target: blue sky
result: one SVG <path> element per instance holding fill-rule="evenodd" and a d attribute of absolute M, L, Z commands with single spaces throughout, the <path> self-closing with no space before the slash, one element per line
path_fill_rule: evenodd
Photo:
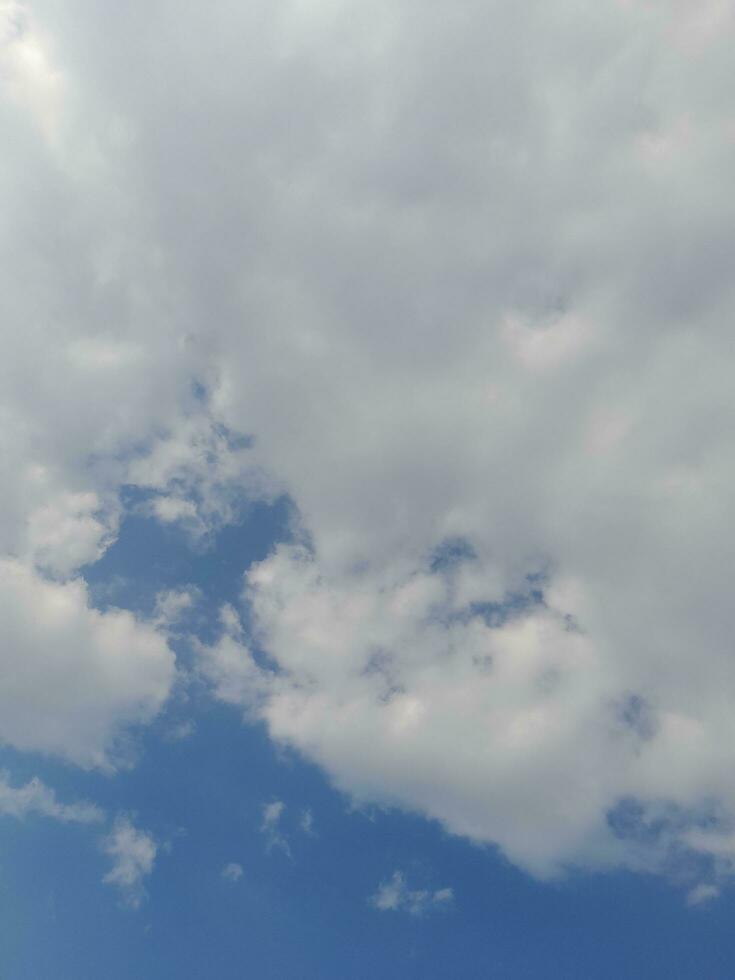
<path fill-rule="evenodd" d="M 151 726 L 136 736 L 136 766 L 111 777 L 4 750 L 1 762 L 19 785 L 36 774 L 56 788 L 60 799 L 93 799 L 110 813 L 129 812 L 162 843 L 140 907 L 131 909 L 116 890 L 100 883 L 110 863 L 100 849 L 98 828 L 67 826 L 31 814 L 23 821 L 3 818 L 2 968 L 10 980 L 93 978 L 242 977 L 274 978 L 495 976 L 512 978 L 729 977 L 735 947 L 730 927 L 733 904 L 728 895 L 715 906 L 690 910 L 672 884 L 650 876 L 572 873 L 554 883 L 540 883 L 511 866 L 491 847 L 480 847 L 444 832 L 435 822 L 373 806 L 356 808 L 317 769 L 293 752 L 276 749 L 260 725 L 243 725 L 236 710 L 213 703 L 196 689 L 184 705 L 173 702 Z M 220 531 L 206 547 L 194 547 L 188 534 L 134 514 L 123 522 L 117 541 L 87 575 L 96 590 L 114 582 L 127 607 L 144 607 L 159 590 L 195 584 L 205 592 L 204 608 L 237 596 L 241 562 L 261 560 L 278 540 L 288 536 L 288 502 L 246 510 L 241 521 Z M 388 883 L 398 870 L 411 891 L 452 888 L 453 900 L 413 913 L 406 908 L 378 910 L 372 902 L 381 883 Z M 263 807 L 276 801 L 284 803 L 277 830 L 289 852 L 263 832 Z M 178 741 L 170 735 L 183 718 L 193 725 L 193 733 Z M 222 875 L 230 863 L 240 864 L 242 875 L 232 882 Z M 209 613 L 197 625 L 203 634 L 214 628 Z M 307 809 L 314 821 L 308 833 L 301 824 Z"/>
<path fill-rule="evenodd" d="M 0 1 L 0 980 L 198 977 L 729 977 L 735 839 L 732 485 L 735 481 L 733 121 L 735 9 L 720 0 L 521 0 L 252 0 L 209 4 Z"/>

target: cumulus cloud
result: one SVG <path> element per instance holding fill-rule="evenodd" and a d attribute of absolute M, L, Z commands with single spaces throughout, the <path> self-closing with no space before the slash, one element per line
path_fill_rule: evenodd
<path fill-rule="evenodd" d="M 273 734 L 322 764 L 340 787 L 358 797 L 415 809 L 478 841 L 497 842 L 513 860 L 540 875 L 568 865 L 662 867 L 702 819 L 704 800 L 722 801 L 722 835 L 735 808 L 729 773 L 731 732 L 728 576 L 733 540 L 725 530 L 733 462 L 730 321 L 732 292 L 726 260 L 734 230 L 726 185 L 733 143 L 724 83 L 731 71 L 723 37 L 713 32 L 696 52 L 670 46 L 686 16 L 679 4 L 602 4 L 587 18 L 560 2 L 526 7 L 455 5 L 449 18 L 430 4 L 415 21 L 410 3 L 381 7 L 363 45 L 337 13 L 316 32 L 326 46 L 335 33 L 355 46 L 337 70 L 360 110 L 350 117 L 325 102 L 325 125 L 293 168 L 272 136 L 273 155 L 287 170 L 291 209 L 278 211 L 285 230 L 278 247 L 292 269 L 281 293 L 297 303 L 298 315 L 277 318 L 264 302 L 260 315 L 274 327 L 263 338 L 240 335 L 239 354 L 224 365 L 214 402 L 232 426 L 248 424 L 262 459 L 284 478 L 301 510 L 309 549 L 283 549 L 248 575 L 246 596 L 272 670 L 257 670 L 252 645 L 225 634 L 209 653 L 218 695 L 265 717 Z M 435 557 L 452 541 L 464 542 L 466 557 L 442 565 Z M 261 364 L 255 384 L 242 384 L 246 357 Z M 274 364 L 291 388 L 271 387 Z"/>
<path fill-rule="evenodd" d="M 163 523 L 180 525 L 196 539 L 206 537 L 212 530 L 237 518 L 242 497 L 271 499 L 278 491 L 277 485 L 258 469 L 250 452 L 250 439 L 230 431 L 204 410 L 182 419 L 178 425 L 153 443 L 150 452 L 132 461 L 126 478 L 134 485 L 152 492 L 145 508 Z"/>
<path fill-rule="evenodd" d="M 79 823 L 84 824 L 101 822 L 104 818 L 104 812 L 93 803 L 82 801 L 66 804 L 58 801 L 54 790 L 45 785 L 39 778 L 33 777 L 24 786 L 13 787 L 10 782 L 10 775 L 5 771 L 0 771 L 0 814 L 14 817 L 21 819 L 30 814 L 35 814 L 65 823 Z"/>
<path fill-rule="evenodd" d="M 135 827 L 130 817 L 120 814 L 116 819 L 112 830 L 102 843 L 103 852 L 112 860 L 112 868 L 103 878 L 103 882 L 118 889 L 123 902 L 131 908 L 138 908 L 146 896 L 144 881 L 153 871 L 158 848 L 157 843 L 151 834 Z"/>
<path fill-rule="evenodd" d="M 447 887 L 432 891 L 423 889 L 414 890 L 408 887 L 404 873 L 400 871 L 395 871 L 389 880 L 381 883 L 376 892 L 369 900 L 369 904 L 381 911 L 405 911 L 414 916 L 420 916 L 429 912 L 449 905 L 453 900 L 453 890 Z"/>
<path fill-rule="evenodd" d="M 83 630 L 129 630 L 132 648 L 148 634 L 125 618 L 96 619 L 74 577 L 117 533 L 120 486 L 132 483 L 148 494 L 150 512 L 202 534 L 235 516 L 237 494 L 289 492 L 300 514 L 302 547 L 282 549 L 247 575 L 254 633 L 245 637 L 230 610 L 219 641 L 201 653 L 217 696 L 266 721 L 273 736 L 315 760 L 352 796 L 423 812 L 473 840 L 497 843 L 514 861 L 542 876 L 575 864 L 664 868 L 683 847 L 727 875 L 735 815 L 729 574 L 735 555 L 729 489 L 735 472 L 732 319 L 733 19 L 719 1 L 600 2 L 586 12 L 567 0 L 442 4 L 412 0 L 275 5 L 264 1 L 185 10 L 159 0 L 138 11 L 83 2 L 72 19 L 54 0 L 3 6 L 1 41 L 6 95 L 2 110 L 3 245 L 13 260 L 0 269 L 7 335 L 0 371 L 6 479 L 0 483 L 0 546 L 16 577 L 47 596 L 73 596 Z M 123 706 L 92 724 L 95 760 L 118 720 L 150 717 L 167 686 L 147 674 L 154 657 L 131 657 Z M 48 646 L 34 640 L 40 627 L 27 616 L 16 642 L 30 676 L 43 677 Z M 2 737 L 32 748 L 34 726 L 11 713 Z M 89 657 L 78 676 L 96 678 L 97 658 Z M 27 718 L 43 695 L 26 688 Z M 66 754 L 86 759 L 78 738 Z"/>
<path fill-rule="evenodd" d="M 17 560 L 0 560 L 0 616 L 4 625 L 4 640 L 0 654 L 0 667 L 4 680 L 0 693 L 0 740 L 20 749 L 56 754 L 86 767 L 115 765 L 118 756 L 119 738 L 127 725 L 144 723 L 156 713 L 169 693 L 174 673 L 174 658 L 164 639 L 151 627 L 137 621 L 128 611 L 114 610 L 103 614 L 89 607 L 85 585 L 79 578 L 62 583 L 48 581 Z"/>

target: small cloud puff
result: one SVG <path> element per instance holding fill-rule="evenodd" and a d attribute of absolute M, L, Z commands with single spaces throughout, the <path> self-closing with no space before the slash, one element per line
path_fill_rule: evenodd
<path fill-rule="evenodd" d="M 264 805 L 262 811 L 263 815 L 261 825 L 261 831 L 266 838 L 266 847 L 268 852 L 277 849 L 282 850 L 287 856 L 291 855 L 290 846 L 280 827 L 280 821 L 285 808 L 283 801 L 276 800 Z"/>
<path fill-rule="evenodd" d="M 302 811 L 300 822 L 301 831 L 310 836 L 314 836 L 315 832 L 313 828 L 314 821 L 312 812 L 310 808 L 307 808 Z"/>
<path fill-rule="evenodd" d="M 243 867 L 238 863 L 234 862 L 230 862 L 222 869 L 221 876 L 226 880 L 235 883 L 239 881 L 243 874 Z"/>
<path fill-rule="evenodd" d="M 191 720 L 187 720 L 179 723 L 167 730 L 163 737 L 168 742 L 173 743 L 183 741 L 193 736 L 196 730 L 196 724 Z"/>
<path fill-rule="evenodd" d="M 452 888 L 446 887 L 434 891 L 423 889 L 413 890 L 408 887 L 404 874 L 399 871 L 395 871 L 389 881 L 381 883 L 376 892 L 369 900 L 369 904 L 381 911 L 405 911 L 414 916 L 420 916 L 430 911 L 447 906 L 452 902 L 454 897 Z"/>
<path fill-rule="evenodd" d="M 180 623 L 180 622 L 198 601 L 200 597 L 200 591 L 194 587 L 183 589 L 174 589 L 161 591 L 156 596 L 153 624 L 160 629 L 169 629 Z"/>
<path fill-rule="evenodd" d="M 137 909 L 146 895 L 143 880 L 152 872 L 159 845 L 148 832 L 136 829 L 128 815 L 119 815 L 115 821 L 112 831 L 102 842 L 102 849 L 113 861 L 112 869 L 103 877 L 103 882 L 119 888 L 124 905 Z"/>
<path fill-rule="evenodd" d="M 700 883 L 689 891 L 687 898 L 687 904 L 691 907 L 703 905 L 710 902 L 719 897 L 720 893 L 720 888 L 712 884 Z"/>

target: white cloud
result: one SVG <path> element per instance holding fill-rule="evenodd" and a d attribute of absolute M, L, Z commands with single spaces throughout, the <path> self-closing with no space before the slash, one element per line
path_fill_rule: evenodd
<path fill-rule="evenodd" d="M 30 513 L 28 519 L 28 552 L 35 564 L 55 574 L 68 575 L 83 564 L 96 562 L 114 537 L 117 513 L 109 507 L 107 514 L 98 495 L 93 492 L 81 493 L 64 493 Z"/>
<path fill-rule="evenodd" d="M 235 862 L 231 862 L 224 867 L 221 873 L 223 878 L 230 882 L 235 883 L 239 881 L 243 874 L 243 870 L 240 864 Z"/>
<path fill-rule="evenodd" d="M 244 644 L 242 628 L 237 614 L 233 607 L 226 605 L 219 611 L 222 631 L 216 644 L 208 646 L 195 639 L 193 645 L 199 654 L 202 672 L 212 685 L 217 698 L 227 703 L 243 707 L 249 717 L 256 715 L 258 706 L 269 691 L 269 683 L 250 651 Z"/>
<path fill-rule="evenodd" d="M 280 850 L 289 857 L 291 853 L 290 845 L 281 828 L 281 818 L 286 806 L 282 801 L 275 800 L 263 805 L 262 812 L 261 832 L 265 835 L 267 851 Z"/>
<path fill-rule="evenodd" d="M 195 734 L 196 730 L 196 726 L 195 722 L 189 719 L 174 725 L 166 731 L 164 738 L 169 742 L 179 742 L 187 740 Z"/>
<path fill-rule="evenodd" d="M 370 898 L 369 903 L 381 911 L 405 911 L 414 916 L 420 916 L 430 911 L 445 907 L 453 901 L 453 890 L 447 887 L 432 891 L 424 889 L 412 889 L 408 887 L 404 873 L 400 871 L 395 871 L 389 880 L 380 884 L 375 894 Z"/>
<path fill-rule="evenodd" d="M 197 513 L 195 505 L 189 500 L 172 496 L 155 497 L 151 505 L 152 512 L 159 520 L 165 523 L 184 522 L 196 519 Z"/>
<path fill-rule="evenodd" d="M 217 696 L 266 721 L 273 735 L 317 761 L 352 796 L 418 810 L 477 840 L 494 842 L 522 866 L 546 875 L 568 865 L 666 867 L 661 848 L 694 847 L 697 815 L 713 799 L 724 834 L 734 819 L 730 572 L 735 552 L 729 519 L 735 459 L 732 330 L 732 18 L 725 3 L 599 1 L 589 14 L 564 0 L 446 4 L 343 0 L 314 10 L 265 2 L 177 12 L 176 43 L 171 42 L 169 5 L 157 1 L 136 12 L 84 2 L 71 21 L 61 5 L 39 0 L 3 19 L 3 68 L 10 95 L 2 119 L 3 246 L 14 259 L 0 271 L 6 333 L 0 367 L 5 478 L 0 484 L 0 548 L 27 592 L 74 598 L 81 632 L 127 630 L 134 651 L 149 634 L 115 612 L 96 620 L 73 577 L 116 533 L 119 486 L 130 482 L 152 493 L 150 509 L 201 534 L 234 516 L 238 492 L 292 494 L 311 553 L 283 549 L 248 576 L 257 634 L 247 639 L 231 623 L 202 659 Z M 167 687 L 162 655 L 125 660 L 130 697 L 112 711 L 104 673 L 88 642 L 81 664 L 60 646 L 79 694 L 60 684 L 63 729 L 101 703 L 89 754 L 81 737 L 59 741 L 68 756 L 94 762 L 123 721 L 151 718 Z M 15 639 L 23 694 L 0 734 L 16 744 L 46 748 L 44 687 L 52 636 L 25 614 Z M 442 569 L 431 562 L 444 541 L 465 539 L 475 557 Z M 631 825 L 659 807 L 670 816 L 653 844 Z M 146 67 L 131 77 L 127 49 Z"/>
<path fill-rule="evenodd" d="M 204 536 L 213 529 L 236 518 L 242 496 L 271 498 L 277 493 L 277 486 L 254 463 L 248 440 L 232 434 L 204 410 L 185 418 L 153 444 L 150 453 L 134 460 L 131 464 L 127 478 L 131 483 L 156 492 L 148 504 L 149 511 L 163 523 L 178 523 L 196 538 Z"/>
<path fill-rule="evenodd" d="M 36 814 L 66 823 L 95 823 L 104 820 L 104 812 L 93 803 L 82 801 L 66 804 L 58 801 L 54 791 L 35 776 L 24 785 L 19 787 L 11 787 L 9 773 L 0 770 L 0 814 L 11 816 L 21 819 L 30 814 Z"/>
<path fill-rule="evenodd" d="M 307 808 L 302 811 L 300 819 L 300 827 L 304 833 L 310 836 L 315 836 L 313 813 L 310 808 Z"/>
<path fill-rule="evenodd" d="M 166 629 L 177 625 L 182 618 L 196 603 L 199 597 L 199 591 L 193 587 L 184 589 L 174 589 L 162 591 L 157 594 L 154 610 L 153 621 L 157 627 Z"/>
<path fill-rule="evenodd" d="M 103 851 L 112 859 L 112 869 L 104 876 L 103 881 L 119 890 L 124 903 L 133 908 L 139 907 L 146 895 L 144 881 L 153 871 L 158 848 L 156 841 L 147 831 L 136 829 L 129 816 L 119 815 L 111 832 L 102 842 Z"/>
<path fill-rule="evenodd" d="M 691 906 L 697 906 L 709 903 L 720 896 L 720 888 L 716 885 L 700 883 L 689 891 L 687 898 L 687 904 Z"/>
<path fill-rule="evenodd" d="M 115 765 L 119 740 L 128 725 L 144 723 L 153 717 L 166 698 L 174 678 L 174 657 L 163 638 L 152 627 L 137 621 L 129 612 L 115 609 L 103 614 L 89 607 L 85 585 L 79 578 L 62 583 L 46 580 L 18 561 L 0 559 L 0 614 L 4 627 L 4 639 L 0 655 L 0 672 L 5 679 L 0 691 L 0 739 L 20 749 L 56 754 L 86 767 Z"/>

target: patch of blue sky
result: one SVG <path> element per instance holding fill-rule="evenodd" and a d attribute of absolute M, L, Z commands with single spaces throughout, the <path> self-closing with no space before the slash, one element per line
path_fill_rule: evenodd
<path fill-rule="evenodd" d="M 399 812 L 351 812 L 311 765 L 275 753 L 261 730 L 242 728 L 234 713 L 217 707 L 201 718 L 197 736 L 184 746 L 150 740 L 137 769 L 98 786 L 98 794 L 108 806 L 124 800 L 160 838 L 172 841 L 170 851 L 161 854 L 147 886 L 149 898 L 137 912 L 120 908 L 115 895 L 98 884 L 106 865 L 87 832 L 38 821 L 3 821 L 2 960 L 7 980 L 84 980 L 102 976 L 109 980 L 216 977 L 223 980 L 252 976 L 259 980 L 482 977 L 620 980 L 620 976 L 729 978 L 734 947 L 730 928 L 731 902 L 710 907 L 705 914 L 689 911 L 664 881 L 629 875 L 573 876 L 560 884 L 536 883 L 487 850 L 445 835 L 436 824 Z M 398 867 L 416 887 L 437 887 L 451 881 L 456 898 L 450 907 L 422 917 L 374 909 L 366 899 Z M 263 800 L 283 799 L 282 832 L 288 836 L 291 854 L 266 849 L 260 827 Z M 303 834 L 298 817 L 306 801 L 315 813 L 315 835 Z M 222 868 L 234 860 L 244 868 L 236 885 L 222 879 Z"/>
<path fill-rule="evenodd" d="M 563 881 L 541 884 L 513 867 L 493 850 L 446 834 L 439 825 L 415 815 L 379 808 L 355 809 L 314 766 L 271 742 L 262 725 L 243 724 L 238 712 L 194 691 L 178 706 L 175 700 L 154 724 L 136 734 L 135 765 L 112 776 L 83 771 L 45 758 L 3 750 L 0 759 L 19 784 L 36 774 L 54 787 L 61 800 L 91 799 L 110 816 L 126 811 L 160 843 L 155 869 L 145 883 L 148 896 L 138 910 L 122 908 L 116 891 L 100 883 L 110 863 L 98 844 L 104 828 L 68 826 L 31 815 L 23 821 L 0 817 L 3 856 L 0 874 L 0 963 L 2 980 L 183 980 L 253 978 L 260 980 L 332 980 L 380 978 L 546 978 L 550 980 L 693 977 L 720 980 L 731 977 L 735 947 L 730 922 L 735 903 L 727 898 L 693 911 L 664 879 L 628 874 L 569 874 Z M 201 590 L 199 636 L 215 636 L 220 603 L 239 601 L 243 570 L 288 536 L 290 504 L 286 500 L 246 507 L 240 523 L 222 528 L 201 548 L 177 525 L 162 525 L 130 507 L 117 541 L 97 564 L 84 571 L 99 606 L 120 605 L 150 616 L 156 592 L 189 585 Z M 374 907 L 369 897 L 398 870 L 411 888 L 432 893 L 451 886 L 454 899 L 421 915 Z M 261 826 L 265 803 L 283 802 L 277 826 L 289 848 L 269 847 Z M 234 863 L 243 869 L 236 881 L 222 876 L 223 869 Z M 622 832 L 636 814 L 617 812 Z M 185 721 L 192 725 L 183 738 L 171 733 Z M 314 822 L 307 833 L 302 816 L 308 808 Z"/>
<path fill-rule="evenodd" d="M 274 503 L 241 501 L 238 521 L 217 528 L 203 539 L 193 537 L 178 523 L 166 524 L 147 514 L 143 506 L 153 495 L 129 486 L 123 495 L 125 513 L 117 539 L 97 562 L 82 569 L 94 606 L 103 609 L 118 606 L 148 617 L 153 616 L 157 594 L 168 590 L 192 588 L 197 591 L 198 600 L 186 627 L 204 641 L 212 640 L 219 630 L 218 611 L 223 603 L 240 604 L 244 572 L 250 564 L 264 559 L 278 542 L 290 539 L 292 505 L 287 497 L 280 497 Z"/>

